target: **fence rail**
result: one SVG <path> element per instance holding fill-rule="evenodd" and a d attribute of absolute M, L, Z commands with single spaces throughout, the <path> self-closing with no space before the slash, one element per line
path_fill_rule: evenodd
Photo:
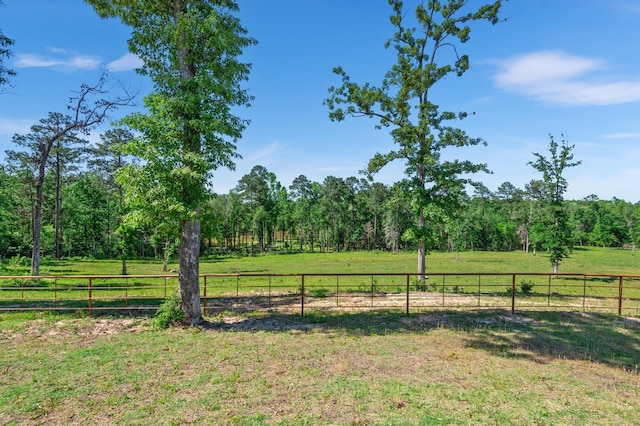
<path fill-rule="evenodd" d="M 536 309 L 559 310 L 594 310 L 615 312 L 619 315 L 640 316 L 640 275 L 600 274 L 492 273 L 431 273 L 422 280 L 414 273 L 284 274 L 241 273 L 237 274 L 204 274 L 199 277 L 203 313 L 230 310 L 286 310 L 299 312 L 304 316 L 305 310 L 352 309 L 388 309 L 401 310 L 407 313 L 431 309 L 507 309 L 511 311 Z M 96 311 L 127 311 L 154 310 L 170 295 L 176 293 L 178 286 L 177 274 L 163 275 L 142 275 L 28 276 L 0 276 L 0 311 L 33 310 L 82 310 L 91 315 Z"/>

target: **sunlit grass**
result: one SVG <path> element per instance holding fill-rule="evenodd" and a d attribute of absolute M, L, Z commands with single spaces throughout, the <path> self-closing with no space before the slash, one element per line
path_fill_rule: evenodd
<path fill-rule="evenodd" d="M 527 312 L 512 317 L 501 312 L 461 312 L 444 311 L 408 316 L 383 312 L 295 315 L 257 314 L 236 315 L 228 313 L 209 318 L 208 327 L 155 332 L 145 318 L 103 319 L 73 319 L 70 315 L 0 314 L 0 341 L 4 348 L 0 357 L 0 417 L 10 424 L 188 424 L 319 425 L 386 424 L 602 424 L 635 425 L 640 417 L 639 323 L 609 315 Z"/>

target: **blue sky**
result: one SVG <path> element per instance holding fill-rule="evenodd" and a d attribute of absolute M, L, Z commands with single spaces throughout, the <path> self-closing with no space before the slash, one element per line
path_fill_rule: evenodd
<path fill-rule="evenodd" d="M 494 174 L 476 176 L 493 191 L 505 180 L 520 188 L 540 175 L 526 163 L 534 159 L 532 152 L 546 153 L 550 133 L 559 140 L 564 133 L 581 165 L 566 172 L 570 187 L 565 197 L 576 200 L 592 194 L 602 199 L 620 198 L 633 202 L 640 202 L 640 59 L 639 51 L 640 0 L 511 0 L 504 5 L 502 15 L 508 20 L 495 26 L 481 23 L 472 28 L 471 39 L 460 51 L 469 54 L 472 68 L 461 78 L 450 77 L 433 90 L 432 100 L 446 110 L 476 112 L 458 124 L 471 136 L 486 139 L 488 146 L 454 150 L 449 155 L 486 163 Z M 384 43 L 394 32 L 388 20 L 390 10 L 386 0 L 239 0 L 241 21 L 258 43 L 244 54 L 254 67 L 247 87 L 255 99 L 251 107 L 238 113 L 252 122 L 237 145 L 241 156 L 235 172 L 217 170 L 213 183 L 214 191 L 223 193 L 234 187 L 239 179 L 258 163 L 274 173 L 286 187 L 300 174 L 320 183 L 329 175 L 341 177 L 356 176 L 376 152 L 386 152 L 395 148 L 387 130 L 376 130 L 374 121 L 362 118 L 332 123 L 323 104 L 329 86 L 340 83 L 330 70 L 340 64 L 355 82 L 378 84 L 394 60 L 393 50 L 384 50 Z M 0 29 L 16 42 L 7 65 L 18 73 L 13 86 L 0 95 L 0 161 L 4 161 L 4 150 L 13 149 L 12 134 L 28 132 L 29 127 L 52 111 L 65 112 L 67 98 L 83 83 L 94 83 L 105 66 L 113 77 L 145 93 L 150 89 L 149 81 L 133 72 L 137 59 L 127 54 L 128 29 L 115 20 L 101 20 L 82 0 L 5 0 L 0 10 Z M 389 184 L 401 178 L 403 167 L 399 164 L 379 174 L 377 180 Z M 132 107 L 112 115 L 114 120 L 132 111 Z M 98 140 L 98 130 L 89 139 Z"/>

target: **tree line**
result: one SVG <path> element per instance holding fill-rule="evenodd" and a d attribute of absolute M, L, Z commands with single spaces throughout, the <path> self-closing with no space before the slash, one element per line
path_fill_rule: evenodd
<path fill-rule="evenodd" d="M 321 182 L 314 182 L 300 174 L 288 188 L 263 166 L 257 165 L 226 194 L 211 193 L 202 210 L 202 238 L 201 251 L 213 254 L 255 254 L 269 252 L 380 250 L 417 250 L 409 234 L 416 221 L 410 199 L 399 185 L 387 185 L 360 177 L 345 178 L 328 176 Z M 124 204 L 122 187 L 115 180 L 115 172 L 132 160 L 119 153 L 117 147 L 132 136 L 127 130 L 115 129 L 102 134 L 100 143 L 92 147 L 85 146 L 54 153 L 43 183 L 42 224 L 42 254 L 49 258 L 78 257 L 106 258 L 125 257 L 157 257 L 166 259 L 174 253 L 179 243 L 178 227 L 164 221 L 159 210 L 156 218 L 142 218 Z M 493 191 L 482 185 L 460 194 L 460 209 L 436 229 L 432 250 L 457 252 L 471 250 L 520 250 L 534 252 L 549 249 L 548 228 L 544 223 L 540 179 L 518 188 L 506 181 Z M 635 248 L 640 238 L 640 205 L 617 199 L 603 200 L 591 196 L 565 202 L 570 245 Z M 3 259 L 31 256 L 36 192 L 36 171 L 19 156 L 10 156 L 0 167 L 0 255 Z M 128 213 L 136 220 L 122 221 Z"/>

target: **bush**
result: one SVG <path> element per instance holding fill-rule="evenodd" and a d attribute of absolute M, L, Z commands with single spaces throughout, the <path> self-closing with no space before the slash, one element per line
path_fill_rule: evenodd
<path fill-rule="evenodd" d="M 180 306 L 180 299 L 178 295 L 174 294 L 166 299 L 164 303 L 159 307 L 152 322 L 154 327 L 160 329 L 166 329 L 170 326 L 182 323 L 185 317 L 184 313 Z"/>
<path fill-rule="evenodd" d="M 527 294 L 531 293 L 533 289 L 534 285 L 532 281 L 529 280 L 529 281 L 522 280 L 520 284 L 520 289 L 522 293 Z"/>

